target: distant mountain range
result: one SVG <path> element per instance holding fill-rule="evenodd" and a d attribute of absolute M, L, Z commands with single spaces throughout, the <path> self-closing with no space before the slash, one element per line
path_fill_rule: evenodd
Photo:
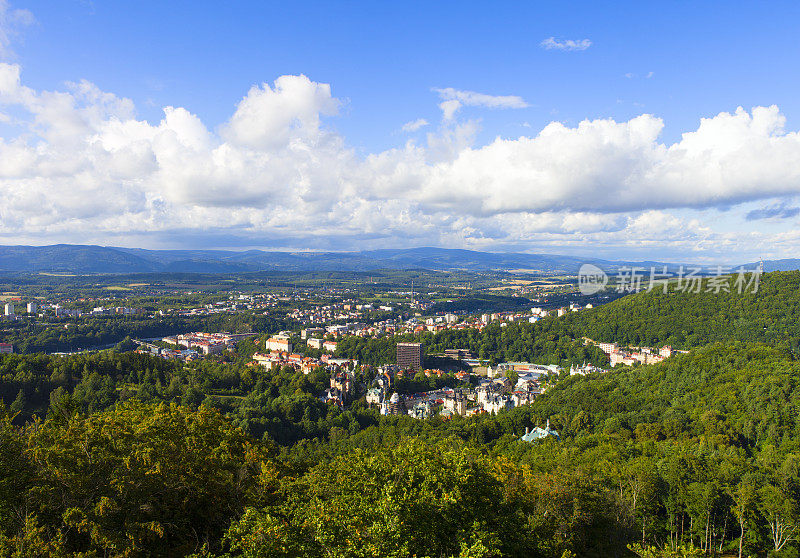
<path fill-rule="evenodd" d="M 89 274 L 181 272 L 198 273 L 227 273 L 269 271 L 367 271 L 386 269 L 460 270 L 478 272 L 501 271 L 523 271 L 546 274 L 575 274 L 583 263 L 592 263 L 608 272 L 614 272 L 621 266 L 664 266 L 660 261 L 615 261 L 558 255 L 514 253 L 495 253 L 456 249 L 431 248 L 390 249 L 354 252 L 277 252 L 257 250 L 240 251 L 208 250 L 153 250 L 82 245 L 59 244 L 48 246 L 0 246 L 0 271 L 23 273 L 66 273 Z M 782 269 L 800 269 L 800 260 L 778 260 L 765 263 L 765 270 Z"/>
<path fill-rule="evenodd" d="M 782 259 L 778 260 L 764 260 L 764 272 L 779 271 L 789 271 L 800 270 L 800 259 Z"/>

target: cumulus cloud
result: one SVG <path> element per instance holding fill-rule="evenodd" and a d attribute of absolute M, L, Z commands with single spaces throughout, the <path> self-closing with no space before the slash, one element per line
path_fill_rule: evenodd
<path fill-rule="evenodd" d="M 578 40 L 566 39 L 568 40 L 559 40 L 554 37 L 550 37 L 543 40 L 540 44 L 541 47 L 547 50 L 576 51 L 583 51 L 592 46 L 592 41 L 587 38 Z"/>
<path fill-rule="evenodd" d="M 717 246 L 734 246 L 738 240 L 711 232 L 699 221 L 676 216 L 672 213 L 800 196 L 800 135 L 785 129 L 785 119 L 776 106 L 741 109 L 702 119 L 698 127 L 671 144 L 660 140 L 664 122 L 649 113 L 621 122 L 610 119 L 587 120 L 572 126 L 553 121 L 535 134 L 476 145 L 477 121 L 456 121 L 458 106 L 467 105 L 509 109 L 527 105 L 522 98 L 440 89 L 441 103 L 455 103 L 450 122 L 426 135 L 425 141 L 361 156 L 325 123 L 341 106 L 329 87 L 303 76 L 285 76 L 250 89 L 224 124 L 212 128 L 184 107 L 166 107 L 158 123 L 138 119 L 133 101 L 101 90 L 86 80 L 68 84 L 60 91 L 37 91 L 25 85 L 19 65 L 0 63 L 0 112 L 13 115 L 17 134 L 0 138 L 0 235 L 7 242 L 42 241 L 104 242 L 103 238 L 185 238 L 190 232 L 211 242 L 302 248 L 346 249 L 393 244 L 433 244 L 475 247 L 559 246 L 580 251 L 596 245 L 634 247 L 667 245 L 692 252 L 714 240 Z M 794 216 L 796 207 L 778 205 L 751 212 L 750 219 Z M 408 123 L 407 129 L 423 127 L 420 120 Z"/>
<path fill-rule="evenodd" d="M 482 215 L 519 211 L 538 212 L 553 210 L 611 212 L 687 207 L 701 208 L 791 194 L 800 188 L 800 138 L 796 132 L 783 132 L 784 120 L 777 107 L 755 107 L 751 113 L 741 109 L 701 120 L 698 130 L 684 134 L 679 142 L 667 145 L 657 141 L 664 125 L 660 118 L 645 114 L 622 123 L 610 119 L 586 120 L 571 128 L 555 121 L 548 125 L 536 136 L 496 140 L 486 146 L 462 150 L 454 160 L 432 167 L 417 192 L 417 198 L 431 205 L 457 207 Z"/>
<path fill-rule="evenodd" d="M 285 75 L 275 80 L 273 89 L 267 84 L 254 86 L 240 102 L 232 118 L 222 129 L 222 137 L 236 145 L 258 149 L 269 149 L 286 144 L 289 139 L 302 137 L 312 141 L 319 135 L 320 117 L 337 113 L 339 102 L 332 97 L 329 85 L 312 82 L 304 75 L 295 76 Z"/>
<path fill-rule="evenodd" d="M 446 120 L 451 120 L 462 106 L 479 106 L 494 109 L 515 109 L 528 107 L 529 105 L 523 98 L 513 95 L 498 96 L 479 93 L 471 91 L 459 90 L 452 88 L 434 88 L 442 101 L 439 105 L 443 112 L 443 118 Z"/>
<path fill-rule="evenodd" d="M 409 133 L 417 131 L 423 127 L 427 126 L 429 124 L 427 120 L 423 118 L 421 118 L 405 123 L 402 127 L 402 131 Z"/>

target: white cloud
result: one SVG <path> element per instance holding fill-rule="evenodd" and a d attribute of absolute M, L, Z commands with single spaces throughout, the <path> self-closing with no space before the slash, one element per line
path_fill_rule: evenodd
<path fill-rule="evenodd" d="M 443 120 L 452 120 L 457 112 L 462 106 L 461 102 L 455 99 L 451 99 L 440 102 L 439 106 L 443 113 Z"/>
<path fill-rule="evenodd" d="M 278 78 L 271 89 L 268 84 L 253 87 L 238 105 L 236 111 L 230 120 L 222 130 L 222 136 L 233 144 L 259 149 L 267 149 L 285 144 L 292 137 L 301 137 L 312 140 L 319 136 L 320 116 L 336 114 L 339 102 L 332 97 L 329 85 L 312 82 L 304 75 L 296 76 L 285 75 Z"/>
<path fill-rule="evenodd" d="M 514 95 L 497 96 L 484 94 L 471 91 L 457 90 L 453 88 L 439 88 L 434 90 L 445 100 L 458 100 L 462 105 L 471 106 L 482 106 L 490 108 L 525 108 L 529 106 L 521 97 Z"/>
<path fill-rule="evenodd" d="M 756 107 L 751 114 L 740 108 L 734 113 L 722 113 L 712 118 L 703 119 L 697 131 L 685 133 L 680 141 L 669 146 L 657 141 L 664 124 L 659 118 L 645 114 L 622 123 L 609 119 L 582 122 L 575 128 L 556 122 L 549 124 L 535 137 L 499 139 L 483 147 L 462 150 L 454 160 L 433 167 L 415 195 L 423 202 L 484 215 L 518 211 L 537 212 L 554 210 L 614 212 L 656 208 L 687 207 L 702 208 L 800 192 L 800 138 L 797 133 L 783 133 L 784 119 L 776 107 Z"/>
<path fill-rule="evenodd" d="M 417 131 L 423 127 L 427 126 L 429 124 L 427 120 L 423 118 L 421 118 L 405 123 L 402 127 L 402 131 L 409 133 L 409 132 L 413 132 Z"/>
<path fill-rule="evenodd" d="M 0 0 L 0 59 L 6 59 L 12 56 L 11 44 L 14 38 L 19 35 L 20 31 L 25 27 L 33 24 L 35 20 L 31 12 L 25 9 L 12 9 L 9 4 L 8 0 Z"/>
<path fill-rule="evenodd" d="M 494 109 L 512 109 L 525 108 L 530 105 L 521 97 L 514 95 L 497 96 L 462 90 L 457 90 L 453 88 L 434 88 L 434 91 L 438 93 L 442 101 L 439 105 L 443 112 L 443 116 L 444 120 L 451 120 L 462 106 L 479 106 Z"/>
<path fill-rule="evenodd" d="M 587 49 L 592 45 L 592 41 L 588 39 L 572 40 L 573 39 L 559 40 L 554 37 L 550 37 L 543 40 L 540 44 L 541 47 L 547 50 L 578 51 L 583 51 Z"/>
<path fill-rule="evenodd" d="M 520 97 L 497 97 L 450 89 L 441 90 L 442 103 L 457 103 L 444 126 L 427 134 L 424 144 L 413 143 L 361 157 L 324 122 L 340 105 L 328 86 L 301 76 L 281 76 L 272 84 L 253 87 L 217 132 L 183 107 L 165 107 L 163 118 L 155 124 L 136 118 L 134 103 L 81 80 L 62 91 L 38 91 L 24 85 L 18 64 L 0 64 L 0 112 L 13 115 L 17 136 L 0 137 L 0 234 L 4 243 L 61 241 L 110 243 L 109 238 L 210 238 L 209 242 L 246 242 L 253 245 L 336 249 L 407 244 L 437 244 L 485 248 L 502 246 L 585 251 L 605 246 L 628 250 L 664 248 L 697 252 L 715 247 L 769 246 L 768 236 L 753 237 L 746 229 L 723 234 L 712 231 L 698 220 L 677 214 L 764 200 L 773 204 L 800 195 L 800 134 L 785 130 L 784 118 L 777 107 L 757 107 L 702 119 L 698 127 L 671 144 L 659 141 L 664 122 L 649 113 L 620 123 L 612 119 L 585 120 L 573 127 L 553 121 L 536 134 L 475 145 L 478 122 L 454 120 L 461 104 L 503 108 L 526 105 Z M 779 246 L 791 246 L 790 235 Z M 408 126 L 422 128 L 418 120 Z"/>

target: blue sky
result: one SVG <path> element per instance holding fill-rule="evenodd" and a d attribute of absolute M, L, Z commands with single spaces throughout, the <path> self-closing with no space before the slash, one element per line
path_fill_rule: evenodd
<path fill-rule="evenodd" d="M 681 132 L 695 128 L 699 118 L 742 107 L 777 104 L 790 119 L 800 108 L 800 74 L 795 70 L 800 51 L 796 35 L 800 14 L 798 2 L 745 3 L 727 2 L 634 2 L 609 4 L 596 2 L 508 2 L 490 6 L 483 2 L 137 2 L 124 7 L 122 2 L 51 1 L 14 3 L 31 11 L 38 23 L 25 30 L 24 42 L 15 49 L 31 88 L 54 89 L 64 82 L 87 79 L 105 90 L 134 99 L 140 116 L 157 122 L 165 105 L 186 107 L 213 127 L 226 120 L 249 86 L 287 74 L 305 74 L 314 81 L 332 84 L 334 96 L 349 100 L 346 112 L 333 123 L 352 144 L 369 151 L 394 147 L 398 140 L 390 134 L 403 123 L 421 116 L 434 121 L 438 113 L 432 87 L 447 87 L 496 94 L 519 94 L 532 106 L 517 113 L 475 111 L 484 122 L 483 140 L 520 135 L 525 121 L 538 130 L 553 119 L 573 124 L 585 119 L 612 117 L 620 121 L 648 111 L 666 120 L 665 141 L 676 140 Z M 593 46 L 580 53 L 542 50 L 540 41 L 552 36 L 560 39 L 589 38 Z"/>
<path fill-rule="evenodd" d="M 0 144 L 1 242 L 41 244 L 63 241 L 151 247 L 259 247 L 277 249 L 354 249 L 417 245 L 667 259 L 739 262 L 743 259 L 793 257 L 800 246 L 796 200 L 800 185 L 794 163 L 800 161 L 798 80 L 800 4 L 794 3 L 673 2 L 349 3 L 0 1 L 0 60 L 5 64 L 7 85 L 0 95 Z M 700 137 L 682 144 L 682 134 L 697 132 L 701 118 L 710 119 Z M 442 102 L 458 103 L 448 117 Z"/>

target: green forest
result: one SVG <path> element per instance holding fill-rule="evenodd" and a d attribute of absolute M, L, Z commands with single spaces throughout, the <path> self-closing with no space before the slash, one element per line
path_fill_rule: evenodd
<path fill-rule="evenodd" d="M 592 310 L 569 314 L 566 318 L 567 326 L 576 334 L 585 335 L 595 340 L 616 341 L 622 345 L 671 346 L 680 349 L 689 349 L 718 341 L 756 341 L 784 347 L 795 353 L 800 345 L 800 272 L 773 272 L 762 276 L 756 292 L 748 289 L 741 293 L 737 292 L 732 281 L 728 284 L 729 292 L 714 292 L 706 280 L 698 292 L 677 292 L 673 287 L 665 294 L 661 288 L 625 297 Z"/>
<path fill-rule="evenodd" d="M 0 356 L 0 395 L 6 403 L 0 419 L 0 556 L 317 556 L 544 557 L 797 556 L 800 533 L 800 362 L 796 357 L 799 273 L 771 273 L 756 295 L 643 293 L 558 319 L 420 336 L 428 353 L 461 346 L 489 359 L 563 362 L 603 358 L 581 338 L 692 349 L 656 365 L 616 369 L 604 374 L 562 378 L 531 404 L 492 415 L 417 420 L 407 416 L 383 416 L 360 400 L 343 410 L 317 399 L 329 382 L 324 369 L 305 375 L 288 367 L 271 370 L 246 365 L 257 341 L 242 341 L 236 353 L 214 360 L 178 363 L 127 352 L 105 351 L 85 356 L 9 355 Z M 393 358 L 393 340 L 340 342 L 338 351 L 359 357 L 367 366 Z M 519 441 L 525 430 L 548 422 L 560 435 L 537 443 Z M 358 379 L 369 383 L 369 368 L 358 368 Z"/>

